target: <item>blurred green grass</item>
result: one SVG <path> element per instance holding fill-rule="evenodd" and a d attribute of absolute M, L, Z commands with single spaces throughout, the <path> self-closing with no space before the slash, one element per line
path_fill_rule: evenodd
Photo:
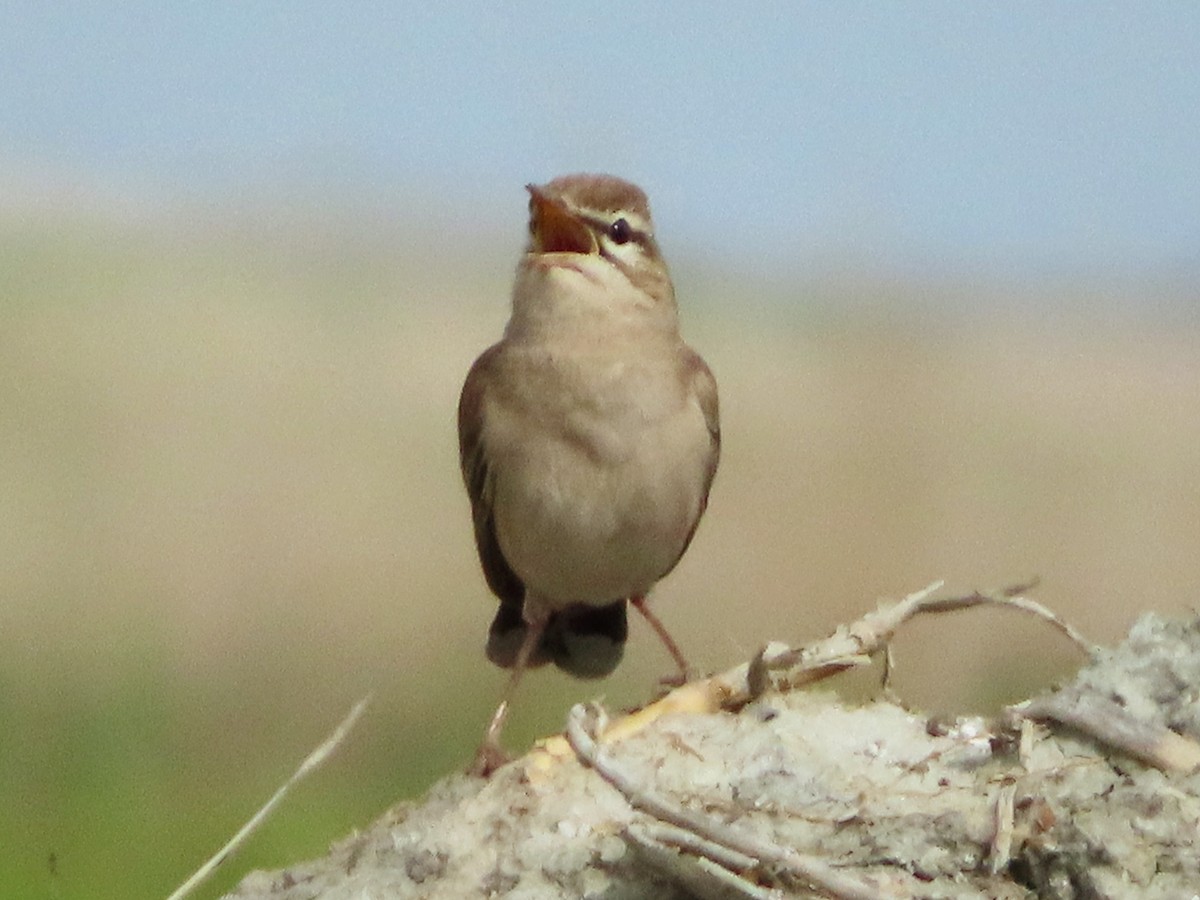
<path fill-rule="evenodd" d="M 418 235 L 384 224 L 207 212 L 141 223 L 27 217 L 0 221 L 0 816 L 0 897 L 91 898 L 164 897 L 240 825 L 364 692 L 376 700 L 345 747 L 290 799 L 199 897 L 217 897 L 249 870 L 302 859 L 466 762 L 504 679 L 479 653 L 492 607 L 477 570 L 457 468 L 453 408 L 465 368 L 502 328 L 514 247 L 480 234 Z M 1045 305 L 993 295 L 980 307 L 943 284 L 953 316 L 930 311 L 928 284 L 878 281 L 814 284 L 714 274 L 675 258 L 686 332 L 719 375 L 725 450 L 709 514 L 688 557 L 657 593 L 658 610 L 701 667 L 727 666 L 769 639 L 811 639 L 875 602 L 943 577 L 962 591 L 1043 575 L 1041 597 L 1102 641 L 1116 638 L 1140 608 L 1185 612 L 1200 587 L 1194 556 L 1200 532 L 1200 336 L 1194 330 L 1088 305 L 1087 295 Z M 1067 673 L 1076 661 L 1060 639 L 1010 615 L 979 613 L 914 625 L 896 645 L 904 695 L 937 711 L 996 707 Z M 516 747 L 559 727 L 569 703 L 601 694 L 615 707 L 643 701 L 666 662 L 636 625 L 626 666 L 599 686 L 539 673 L 525 686 L 508 739 Z"/>

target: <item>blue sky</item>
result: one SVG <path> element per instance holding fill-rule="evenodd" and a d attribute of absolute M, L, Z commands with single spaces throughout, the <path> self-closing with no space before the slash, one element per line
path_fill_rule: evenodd
<path fill-rule="evenodd" d="M 648 188 L 666 244 L 727 259 L 859 260 L 926 269 L 1196 271 L 1200 265 L 1200 5 L 1181 2 L 1137 3 L 646 3 L 127 3 L 106 11 L 98 4 L 10 4 L 0 7 L 0 166 L 8 170 L 0 185 L 61 180 L 145 196 L 238 198 L 243 192 L 369 197 L 419 221 L 426 215 L 502 228 L 524 212 L 523 184 L 572 170 L 605 170 L 628 176 Z"/>

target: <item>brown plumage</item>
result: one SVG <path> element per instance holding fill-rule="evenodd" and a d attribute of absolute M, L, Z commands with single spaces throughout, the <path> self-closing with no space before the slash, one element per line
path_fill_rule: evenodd
<path fill-rule="evenodd" d="M 471 504 L 476 544 L 487 584 L 500 601 L 486 647 L 491 661 L 514 670 L 509 690 L 489 730 L 475 768 L 486 771 L 499 755 L 498 735 L 510 697 L 525 668 L 551 662 L 577 677 L 600 677 L 612 671 L 620 660 L 626 636 L 626 602 L 632 600 L 663 638 L 682 669 L 686 664 L 665 631 L 643 606 L 647 592 L 675 566 L 689 544 L 704 511 L 719 456 L 717 385 L 705 362 L 680 338 L 674 291 L 655 239 L 647 199 L 638 187 L 608 175 L 572 175 L 530 189 L 530 241 L 518 267 L 511 316 L 502 340 L 484 352 L 470 369 L 457 407 L 461 466 Z"/>

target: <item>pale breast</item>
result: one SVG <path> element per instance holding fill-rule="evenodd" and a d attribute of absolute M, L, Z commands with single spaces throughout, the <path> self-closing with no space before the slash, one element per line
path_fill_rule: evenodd
<path fill-rule="evenodd" d="M 547 356 L 513 360 L 522 376 L 506 381 L 515 388 L 488 408 L 487 440 L 493 480 L 493 507 L 498 538 L 505 558 L 529 588 L 550 601 L 602 603 L 646 592 L 677 560 L 703 505 L 712 448 L 706 423 L 671 354 L 652 354 L 659 362 L 594 358 L 565 362 Z"/>

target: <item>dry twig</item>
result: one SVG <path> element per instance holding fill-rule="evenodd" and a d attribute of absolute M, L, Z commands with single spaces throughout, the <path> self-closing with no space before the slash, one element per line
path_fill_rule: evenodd
<path fill-rule="evenodd" d="M 1030 614 L 1050 623 L 1089 656 L 1097 648 L 1077 630 L 1041 604 L 1022 595 L 1036 583 L 1032 581 L 990 593 L 978 592 L 943 599 L 932 595 L 944 585 L 939 580 L 897 602 L 881 603 L 878 608 L 822 640 L 798 649 L 776 642 L 766 645 L 753 659 L 721 673 L 683 685 L 653 703 L 609 723 L 601 735 L 605 743 L 618 741 L 640 730 L 663 715 L 674 712 L 695 714 L 738 709 L 770 689 L 791 690 L 852 668 L 868 665 L 875 654 L 884 651 L 900 627 L 916 615 L 945 613 L 986 605 L 999 606 Z M 534 770 L 573 753 L 564 736 L 546 738 L 531 754 L 530 765 Z"/>
<path fill-rule="evenodd" d="M 202 884 L 228 859 L 236 852 L 282 801 L 291 788 L 326 761 L 335 749 L 339 746 L 363 712 L 370 699 L 369 695 L 357 702 L 330 735 L 315 749 L 305 759 L 287 781 L 280 786 L 275 793 L 243 826 L 231 839 L 169 896 L 166 900 L 181 900 Z"/>
<path fill-rule="evenodd" d="M 817 859 L 745 833 L 734 827 L 691 811 L 637 783 L 597 743 L 591 732 L 603 714 L 581 704 L 573 707 L 568 717 L 567 735 L 572 748 L 582 762 L 592 768 L 625 797 L 631 807 L 684 830 L 700 838 L 755 860 L 761 868 L 778 872 L 808 885 L 837 900 L 883 900 L 884 895 L 876 888 L 859 879 L 844 874 Z"/>
<path fill-rule="evenodd" d="M 1076 730 L 1163 771 L 1191 772 L 1200 767 L 1200 744 L 1161 725 L 1140 720 L 1108 698 L 1084 692 L 1076 686 L 1027 701 L 1010 708 L 1019 716 L 1036 721 L 1053 721 Z"/>

